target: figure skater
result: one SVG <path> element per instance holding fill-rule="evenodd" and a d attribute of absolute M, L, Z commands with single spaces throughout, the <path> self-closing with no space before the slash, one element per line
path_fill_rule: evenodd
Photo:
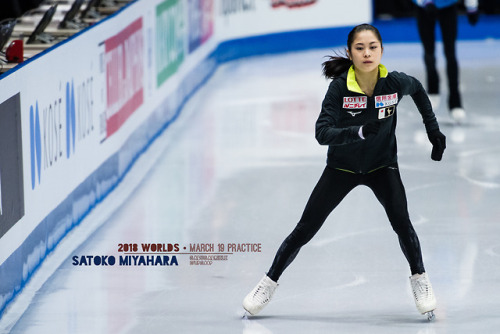
<path fill-rule="evenodd" d="M 410 280 L 418 310 L 423 314 L 427 313 L 429 319 L 433 318 L 436 301 L 429 279 L 424 267 L 419 240 L 410 220 L 405 191 L 399 172 L 395 134 L 398 104 L 404 95 L 411 95 L 422 117 L 429 139 L 433 146 L 431 156 L 433 160 L 440 161 L 446 146 L 445 136 L 441 132 L 426 91 L 418 80 L 401 72 L 390 72 L 380 63 L 383 52 L 382 39 L 378 30 L 373 25 L 363 24 L 353 28 L 348 36 L 346 56 L 333 56 L 323 63 L 323 72 L 326 77 L 332 79 L 322 105 L 322 109 L 316 124 L 316 138 L 321 145 L 328 145 L 327 164 L 305 207 L 302 217 L 294 229 L 281 245 L 268 272 L 251 292 L 244 298 L 243 307 L 250 315 L 256 315 L 268 304 L 277 286 L 278 279 L 295 258 L 302 246 L 309 242 L 320 228 L 328 216 L 349 192 L 358 185 L 364 185 L 370 188 L 384 208 L 394 231 L 398 236 L 401 249 L 409 264 L 411 273 Z"/>

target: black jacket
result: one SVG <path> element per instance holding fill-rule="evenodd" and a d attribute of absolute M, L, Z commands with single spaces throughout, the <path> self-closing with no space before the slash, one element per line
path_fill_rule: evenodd
<path fill-rule="evenodd" d="M 322 109 L 316 124 L 316 138 L 321 145 L 329 145 L 327 163 L 330 167 L 356 173 L 367 173 L 397 162 L 397 148 L 395 132 L 397 117 L 397 106 L 404 95 L 411 95 L 422 117 L 427 132 L 440 129 L 426 92 L 418 80 L 401 72 L 388 72 L 384 65 L 379 65 L 380 78 L 376 85 L 372 96 L 368 96 L 362 92 L 355 80 L 355 74 L 353 68 L 332 80 L 322 104 Z M 377 135 L 361 139 L 358 133 L 360 127 L 368 121 L 380 119 L 382 124 Z"/>

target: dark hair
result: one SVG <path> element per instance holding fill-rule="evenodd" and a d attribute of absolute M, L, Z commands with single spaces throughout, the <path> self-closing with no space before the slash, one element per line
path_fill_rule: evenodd
<path fill-rule="evenodd" d="M 382 47 L 382 39 L 380 33 L 377 28 L 369 24 L 360 24 L 352 29 L 348 35 L 347 42 L 347 49 L 344 50 L 344 55 L 339 55 L 336 51 L 335 56 L 327 56 L 328 60 L 322 63 L 323 71 L 323 75 L 327 78 L 333 78 L 338 76 L 347 70 L 353 64 L 347 55 L 347 50 L 351 51 L 351 46 L 353 42 L 355 37 L 359 32 L 367 30 L 372 31 L 380 42 Z"/>

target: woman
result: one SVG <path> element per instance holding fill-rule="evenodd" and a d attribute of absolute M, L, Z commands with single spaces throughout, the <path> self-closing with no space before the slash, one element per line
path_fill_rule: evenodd
<path fill-rule="evenodd" d="M 456 54 L 456 44 L 458 25 L 458 0 L 412 0 L 417 6 L 417 23 L 419 35 L 424 49 L 424 61 L 426 70 L 427 84 L 428 92 L 434 108 L 438 106 L 440 101 L 439 88 L 439 75 L 436 67 L 435 48 L 436 31 L 435 33 L 436 22 L 439 22 L 442 37 L 444 53 L 446 58 L 446 70 L 448 81 L 448 106 L 451 118 L 460 124 L 466 120 L 466 113 L 462 105 L 461 96 L 459 89 L 459 69 Z M 478 4 L 478 0 L 465 0 L 464 2 L 467 12 L 467 17 L 470 25 L 476 25 L 479 19 Z"/>
<path fill-rule="evenodd" d="M 410 279 L 418 309 L 422 314 L 428 313 L 429 318 L 433 317 L 436 301 L 424 267 L 418 238 L 409 219 L 405 192 L 398 169 L 395 131 L 397 112 L 396 108 L 403 95 L 411 95 L 423 119 L 430 140 L 433 146 L 431 158 L 440 161 L 445 148 L 445 136 L 441 133 L 429 100 L 420 82 L 404 73 L 389 72 L 380 63 L 383 51 L 381 36 L 376 28 L 365 23 L 354 28 L 348 35 L 346 57 L 333 56 L 323 64 L 323 74 L 332 80 L 322 105 L 322 109 L 316 124 L 316 138 L 321 145 L 329 145 L 327 165 L 309 199 L 299 223 L 281 245 L 267 274 L 244 299 L 243 306 L 248 313 L 255 315 L 269 302 L 277 286 L 277 281 L 285 269 L 294 259 L 302 246 L 311 240 L 331 212 L 352 189 L 359 185 L 370 187 L 385 209 L 392 227 L 398 236 L 401 248 L 410 266 L 411 274 Z"/>

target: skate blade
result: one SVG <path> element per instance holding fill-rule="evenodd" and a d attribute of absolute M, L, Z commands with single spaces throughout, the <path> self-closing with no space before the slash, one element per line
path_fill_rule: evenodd
<path fill-rule="evenodd" d="M 244 309 L 243 308 L 243 313 L 241 317 L 242 320 L 249 320 L 247 319 L 252 316 L 251 315 L 249 312 Z"/>
<path fill-rule="evenodd" d="M 425 315 L 427 316 L 427 320 L 430 321 L 434 321 L 435 319 L 435 315 L 433 311 L 428 311 L 430 312 L 426 312 Z"/>

